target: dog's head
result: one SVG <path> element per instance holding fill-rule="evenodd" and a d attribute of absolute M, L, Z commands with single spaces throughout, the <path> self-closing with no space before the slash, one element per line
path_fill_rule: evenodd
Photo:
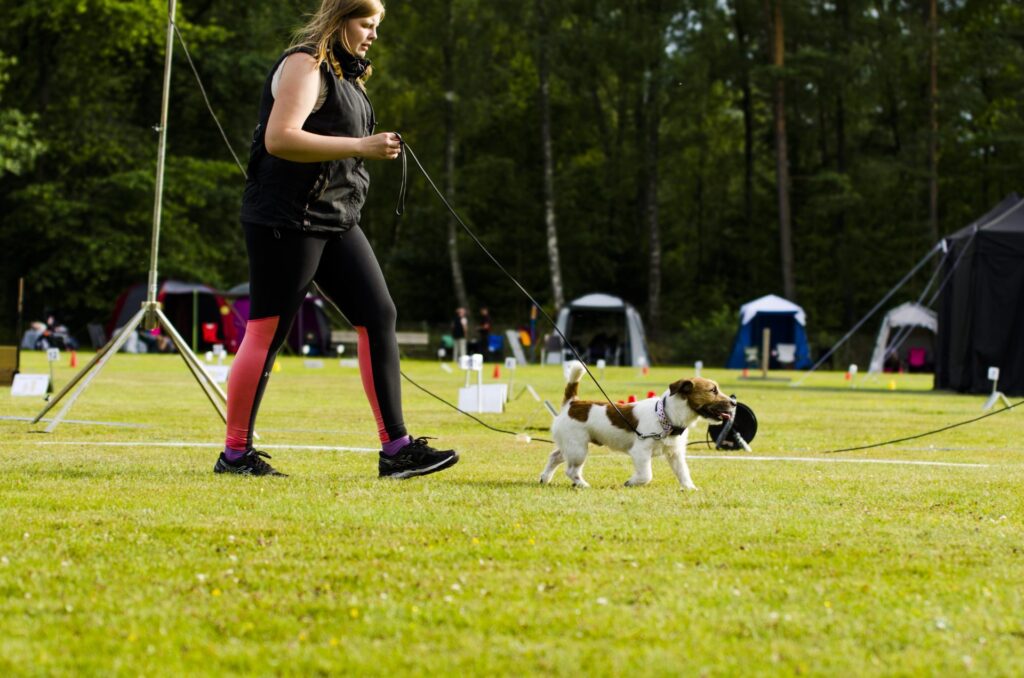
<path fill-rule="evenodd" d="M 697 415 L 706 419 L 717 422 L 726 421 L 732 418 L 736 407 L 736 400 L 730 396 L 721 393 L 718 384 L 712 380 L 699 377 L 676 381 L 669 386 L 670 399 L 677 399 Z"/>

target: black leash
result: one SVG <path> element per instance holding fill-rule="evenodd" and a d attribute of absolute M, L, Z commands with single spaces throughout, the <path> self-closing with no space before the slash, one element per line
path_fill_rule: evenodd
<path fill-rule="evenodd" d="M 652 437 L 653 436 L 641 434 L 613 401 L 587 366 L 580 354 L 551 317 L 535 299 L 486 247 L 466 224 L 438 188 L 417 157 L 411 146 L 400 137 L 403 157 L 403 166 L 402 185 L 400 189 L 400 208 L 404 209 L 404 200 L 406 193 L 407 176 L 405 161 L 405 153 L 409 154 L 437 196 L 463 229 L 484 253 L 513 283 L 543 316 L 580 363 L 587 374 L 623 422 L 629 426 L 638 438 Z M 402 214 L 397 209 L 395 213 Z"/>

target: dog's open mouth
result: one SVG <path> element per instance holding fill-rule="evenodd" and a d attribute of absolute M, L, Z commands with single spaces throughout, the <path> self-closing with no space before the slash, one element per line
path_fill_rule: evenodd
<path fill-rule="evenodd" d="M 730 407 L 721 408 L 713 406 L 706 406 L 698 411 L 702 416 L 708 419 L 724 422 L 731 420 L 733 417 L 734 408 Z"/>

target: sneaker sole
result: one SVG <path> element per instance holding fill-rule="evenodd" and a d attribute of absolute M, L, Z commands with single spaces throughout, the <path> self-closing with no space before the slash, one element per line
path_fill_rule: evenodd
<path fill-rule="evenodd" d="M 278 472 L 260 475 L 257 475 L 248 470 L 236 470 L 222 466 L 218 463 L 213 470 L 215 474 L 239 475 L 249 477 L 265 477 L 269 476 L 288 477 L 288 474 Z"/>
<path fill-rule="evenodd" d="M 456 464 L 460 458 L 454 454 L 453 455 L 431 466 L 418 469 L 412 469 L 398 472 L 391 474 L 384 474 L 379 477 L 400 480 L 431 474 L 444 470 Z"/>

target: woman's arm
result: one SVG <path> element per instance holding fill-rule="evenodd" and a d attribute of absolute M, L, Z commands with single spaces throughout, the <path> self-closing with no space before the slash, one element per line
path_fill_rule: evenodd
<path fill-rule="evenodd" d="M 354 157 L 373 159 L 393 159 L 399 155 L 400 141 L 397 134 L 386 132 L 363 138 L 324 136 L 305 131 L 301 127 L 314 108 L 319 93 L 320 73 L 315 59 L 308 54 L 297 52 L 288 57 L 283 65 L 277 93 L 267 125 L 265 144 L 268 152 L 280 158 L 297 162 L 316 162 Z"/>

